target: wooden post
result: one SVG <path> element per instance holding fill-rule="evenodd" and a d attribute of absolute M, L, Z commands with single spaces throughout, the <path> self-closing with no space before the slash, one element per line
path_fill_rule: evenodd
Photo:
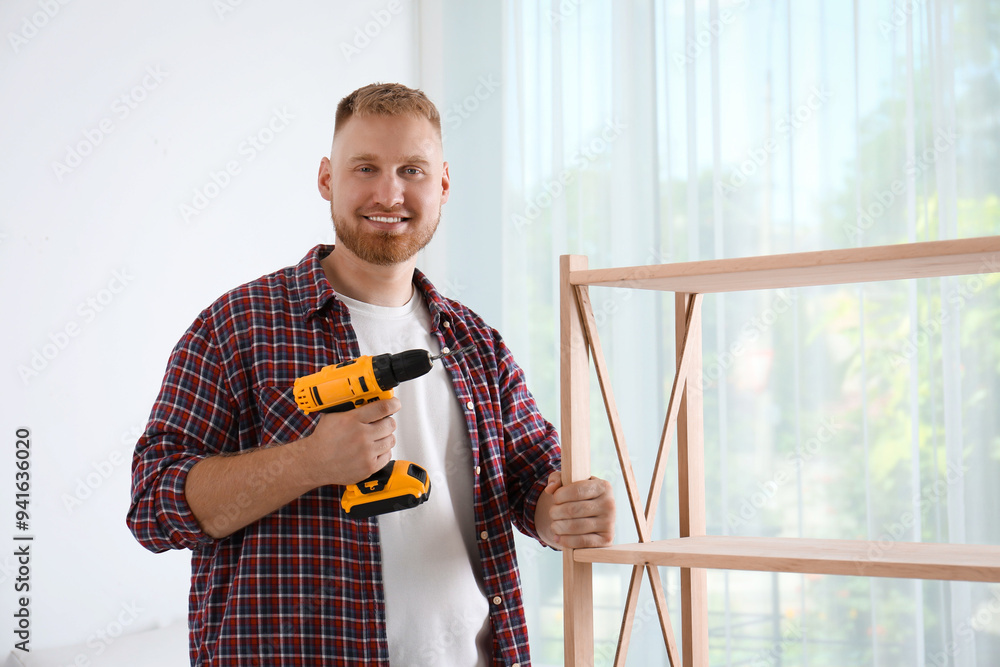
<path fill-rule="evenodd" d="M 562 476 L 564 484 L 590 478 L 589 405 L 589 364 L 588 349 L 575 291 L 569 281 L 569 272 L 587 269 L 587 257 L 577 255 L 565 255 L 560 257 L 560 321 L 561 415 Z M 564 622 L 564 654 L 566 667 L 592 667 L 594 663 L 593 585 L 591 564 L 574 562 L 572 549 L 565 549 L 563 554 Z"/>
<path fill-rule="evenodd" d="M 683 537 L 706 535 L 706 507 L 703 423 L 701 330 L 688 330 L 688 353 L 692 355 L 689 378 L 684 391 L 677 420 L 679 505 L 680 515 L 679 535 Z M 703 569 L 680 568 L 683 662 L 684 667 L 708 667 L 708 624 L 707 571 Z M 688 305 L 695 295 L 678 292 L 675 296 L 675 319 L 677 353 L 679 357 L 688 325 Z M 696 325 L 698 319 L 692 311 Z"/>

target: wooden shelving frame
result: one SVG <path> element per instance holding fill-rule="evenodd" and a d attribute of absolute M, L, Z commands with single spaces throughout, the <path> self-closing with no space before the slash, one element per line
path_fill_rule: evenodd
<path fill-rule="evenodd" d="M 586 667 L 594 663 L 592 563 L 615 563 L 633 566 L 614 665 L 624 665 L 639 593 L 644 576 L 650 583 L 670 664 L 679 667 L 707 667 L 708 661 L 707 568 L 965 581 L 1000 582 L 1000 546 L 892 542 L 888 549 L 883 542 L 723 536 L 706 536 L 702 401 L 699 392 L 688 391 L 688 378 L 701 373 L 701 294 L 710 293 L 840 284 L 1000 272 L 1000 236 L 744 258 L 592 270 L 585 256 L 567 254 L 560 259 L 561 285 L 561 422 L 564 480 L 582 480 L 590 477 L 589 404 L 591 357 L 599 381 L 639 542 L 602 548 L 563 551 L 565 659 L 566 667 Z M 676 371 L 656 460 L 644 507 L 630 461 L 587 289 L 593 285 L 675 292 Z M 650 534 L 674 433 L 677 439 L 679 538 L 653 541 Z M 679 566 L 681 585 L 681 635 L 685 652 L 679 655 L 657 566 Z"/>

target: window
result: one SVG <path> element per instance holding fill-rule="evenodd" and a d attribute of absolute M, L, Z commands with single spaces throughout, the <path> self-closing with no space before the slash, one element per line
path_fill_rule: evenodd
<path fill-rule="evenodd" d="M 524 367 L 546 415 L 558 416 L 557 254 L 585 253 L 594 267 L 683 261 L 1000 234 L 1000 5 L 980 0 L 871 2 L 710 0 L 506 2 L 503 16 L 503 331 Z M 891 540 L 1000 543 L 1000 300 L 1000 277 L 981 276 L 706 296 L 704 310 L 705 411 L 709 533 L 872 539 L 877 547 Z M 1000 662 L 1000 585 L 716 571 L 709 573 L 712 664 L 787 664 L 979 665 Z M 593 288 L 591 293 L 638 479 L 648 480 L 673 375 L 672 295 Z M 557 560 L 536 557 L 537 549 L 526 543 L 521 556 L 535 661 L 561 665 L 561 582 Z M 630 567 L 595 566 L 598 664 L 611 664 Z M 619 535 L 634 536 L 601 407 L 594 391 L 593 469 L 621 491 Z M 633 635 L 629 664 L 667 664 L 648 592 Z M 668 472 L 657 536 L 677 535 L 676 474 Z M 677 571 L 663 568 L 661 572 L 676 611 Z"/>

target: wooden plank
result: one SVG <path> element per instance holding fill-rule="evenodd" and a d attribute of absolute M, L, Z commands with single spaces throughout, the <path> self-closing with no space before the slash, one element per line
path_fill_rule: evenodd
<path fill-rule="evenodd" d="M 661 492 L 668 460 L 668 456 L 681 406 L 681 400 L 687 388 L 687 381 L 690 376 L 695 355 L 693 350 L 700 349 L 700 343 L 696 346 L 690 334 L 693 329 L 700 338 L 701 295 L 696 294 L 688 300 L 687 309 L 684 319 L 686 323 L 680 345 L 677 366 L 668 404 L 667 414 L 662 431 L 650 484 L 650 489 L 645 510 L 646 522 L 652 527 Z M 697 371 L 701 373 L 700 362 Z"/>
<path fill-rule="evenodd" d="M 624 667 L 630 642 L 638 600 L 641 589 L 643 572 L 647 568 L 637 564 L 632 570 L 619 636 L 613 667 Z"/>
<path fill-rule="evenodd" d="M 996 272 L 1000 271 L 1000 236 L 986 237 L 739 258 L 643 266 L 574 271 L 569 278 L 573 284 L 611 286 L 693 293 L 710 293 L 853 283 Z"/>
<path fill-rule="evenodd" d="M 648 526 L 642 506 L 642 500 L 635 477 L 612 387 L 591 304 L 586 286 L 577 286 L 576 292 L 585 333 L 593 356 L 594 364 L 602 394 L 615 447 L 638 537 L 640 542 L 648 542 L 651 538 Z"/>
<path fill-rule="evenodd" d="M 569 272 L 587 265 L 587 257 L 571 255 L 561 257 L 561 295 L 560 318 L 561 335 L 560 356 L 561 380 L 561 409 L 562 469 L 563 482 L 567 484 L 590 478 L 589 435 L 590 430 L 589 409 L 589 359 L 587 342 L 575 291 L 567 279 Z"/>
<path fill-rule="evenodd" d="M 569 282 L 570 271 L 586 269 L 588 259 L 583 256 L 569 255 L 560 257 L 560 321 L 561 417 L 560 430 L 562 450 L 562 478 L 564 484 L 590 478 L 589 403 L 589 368 L 588 349 L 575 290 Z M 564 618 L 564 658 L 566 667 L 592 667 L 594 660 L 593 588 L 592 565 L 574 559 L 574 550 L 568 549 L 563 552 Z"/>
<path fill-rule="evenodd" d="M 632 571 L 616 654 L 613 665 L 617 667 L 624 667 L 630 642 L 632 629 L 638 600 L 641 589 L 643 570 L 645 570 L 649 578 L 660 627 L 669 663 L 673 667 L 680 667 L 681 663 L 680 656 L 670 618 L 665 592 L 657 570 L 653 565 L 642 566 L 636 565 Z"/>
<path fill-rule="evenodd" d="M 706 507 L 702 397 L 700 392 L 692 390 L 692 382 L 685 382 L 677 420 L 677 446 L 679 513 L 679 533 L 681 537 L 699 536 L 706 534 Z M 682 568 L 680 572 L 681 596 L 681 623 L 684 667 L 708 667 L 708 606 L 707 573 L 704 569 Z M 689 363 L 690 373 L 702 374 L 702 350 L 698 295 L 679 293 L 675 295 L 675 335 L 678 364 Z"/>
<path fill-rule="evenodd" d="M 963 581 L 1000 582 L 1000 546 L 880 541 L 865 541 L 795 538 L 772 538 L 737 536 L 701 536 L 654 541 L 646 544 L 616 545 L 599 549 L 577 550 L 574 557 L 582 561 L 591 562 L 740 570 Z"/>
<path fill-rule="evenodd" d="M 630 506 L 640 542 L 649 542 L 651 538 L 650 528 L 649 507 L 643 509 L 641 498 L 624 435 L 594 315 L 586 286 L 576 286 L 576 293 L 585 332 L 589 343 L 622 473 Z M 670 663 L 674 667 L 679 667 L 678 651 L 671 623 L 664 590 L 657 571 L 651 567 L 641 568 L 635 567 L 630 581 L 614 663 L 615 667 L 623 666 L 626 660 L 636 608 L 641 587 L 643 568 L 647 571 L 650 580 L 660 626 Z M 678 376 L 683 377 L 687 367 L 683 362 L 679 366 Z M 659 460 L 664 448 L 661 441 Z M 661 469 L 660 478 L 664 475 Z"/>
<path fill-rule="evenodd" d="M 650 565 L 645 567 L 650 581 L 662 633 L 669 660 L 670 667 L 680 667 L 682 663 L 673 630 L 668 609 L 665 591 L 656 568 Z"/>

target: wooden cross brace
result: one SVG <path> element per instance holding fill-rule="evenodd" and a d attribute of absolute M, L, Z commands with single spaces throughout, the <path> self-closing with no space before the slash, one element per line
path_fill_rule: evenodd
<path fill-rule="evenodd" d="M 588 349 L 592 356 L 625 485 L 630 509 L 640 542 L 651 542 L 652 527 L 669 456 L 669 447 L 675 432 L 682 405 L 688 396 L 691 385 L 688 381 L 695 356 L 700 356 L 700 340 L 701 294 L 678 294 L 678 363 L 649 489 L 649 495 L 643 510 L 641 496 L 632 466 L 595 320 L 587 286 L 575 285 L 573 290 L 580 320 Z M 681 663 L 670 619 L 662 582 L 654 564 L 634 565 L 627 597 L 614 665 L 624 666 L 632 630 L 644 571 L 649 579 L 670 664 L 675 667 L 680 667 Z M 704 513 L 691 517 L 691 511 L 698 504 L 682 501 L 681 535 L 704 534 Z M 692 570 L 682 572 L 682 602 L 686 610 L 691 610 L 693 599 L 704 586 L 691 580 Z M 688 620 L 693 614 L 687 612 L 684 616 L 685 639 L 692 641 L 694 632 L 707 634 L 707 627 L 693 628 L 692 623 L 698 625 L 696 620 Z M 682 471 L 681 486 L 691 482 Z M 683 453 L 685 457 L 692 455 L 684 442 Z M 704 610 L 704 598 L 696 603 Z M 687 489 L 682 489 L 681 497 L 688 495 Z"/>

